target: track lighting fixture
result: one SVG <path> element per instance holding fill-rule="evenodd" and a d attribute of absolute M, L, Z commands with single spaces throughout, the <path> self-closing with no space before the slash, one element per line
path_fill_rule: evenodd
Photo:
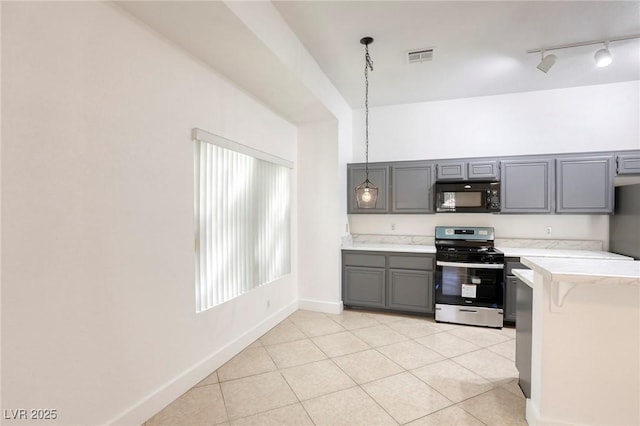
<path fill-rule="evenodd" d="M 537 67 L 537 68 L 545 73 L 547 73 L 553 65 L 554 65 L 557 58 L 556 55 L 550 54 L 545 56 L 543 50 L 541 53 L 541 60 Z"/>
<path fill-rule="evenodd" d="M 611 64 L 613 60 L 611 54 L 608 49 L 608 42 L 604 42 L 604 48 L 599 50 L 595 53 L 595 57 L 596 65 L 599 67 L 605 67 Z"/>
<path fill-rule="evenodd" d="M 545 52 L 552 50 L 558 50 L 591 45 L 604 44 L 604 48 L 598 50 L 595 54 L 595 59 L 597 67 L 605 67 L 609 65 L 614 61 L 608 47 L 611 42 L 635 39 L 640 39 L 640 34 L 632 34 L 632 35 L 613 37 L 603 40 L 595 40 L 547 47 L 536 49 L 527 50 L 527 53 L 541 53 L 541 60 L 537 67 L 537 68 L 546 74 L 555 63 L 557 58 L 555 55 L 551 54 L 545 56 Z"/>

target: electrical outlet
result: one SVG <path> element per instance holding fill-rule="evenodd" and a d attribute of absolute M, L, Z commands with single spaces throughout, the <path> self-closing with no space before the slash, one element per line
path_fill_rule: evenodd
<path fill-rule="evenodd" d="M 550 236 L 552 233 L 552 228 L 551 226 L 547 226 L 545 229 L 545 232 L 547 236 Z"/>
<path fill-rule="evenodd" d="M 396 225 L 395 224 L 391 224 L 391 229 L 393 232 L 396 228 Z"/>
<path fill-rule="evenodd" d="M 271 308 L 270 307 L 270 299 L 267 299 L 266 302 L 267 309 Z"/>

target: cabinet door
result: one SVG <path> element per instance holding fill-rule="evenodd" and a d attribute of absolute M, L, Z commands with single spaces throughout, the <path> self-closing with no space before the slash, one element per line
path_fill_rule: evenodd
<path fill-rule="evenodd" d="M 519 372 L 519 384 L 526 398 L 530 398 L 531 388 L 531 364 L 532 342 L 532 298 L 533 300 L 532 288 L 521 281 L 517 279 L 517 292 L 516 301 L 517 305 L 516 312 L 517 321 L 516 334 L 516 366 Z"/>
<path fill-rule="evenodd" d="M 365 165 L 348 165 L 348 213 L 387 213 L 389 209 L 388 206 L 388 166 L 369 165 L 369 179 L 372 184 L 378 187 L 378 198 L 375 208 L 359 209 L 355 198 L 355 188 L 366 180 L 366 172 Z"/>
<path fill-rule="evenodd" d="M 399 213 L 430 213 L 434 212 L 432 191 L 434 168 L 433 164 L 422 164 L 418 165 L 412 165 L 392 166 L 392 212 Z"/>
<path fill-rule="evenodd" d="M 395 269 L 389 269 L 388 302 L 388 308 L 406 311 L 433 313 L 434 311 L 433 301 L 434 299 L 433 273 L 426 271 Z"/>
<path fill-rule="evenodd" d="M 611 213 L 613 209 L 614 176 L 613 171 L 613 160 L 611 156 L 584 156 L 582 157 L 560 158 L 556 160 L 557 171 L 556 194 L 556 211 L 560 213 Z"/>
<path fill-rule="evenodd" d="M 375 268 L 344 266 L 343 291 L 343 303 L 346 305 L 353 305 L 367 307 L 373 307 L 384 308 L 386 300 L 385 297 L 385 268 Z"/>
<path fill-rule="evenodd" d="M 506 160 L 501 162 L 501 213 L 550 213 L 552 209 L 552 196 L 554 176 L 553 159 L 517 160 Z"/>
<path fill-rule="evenodd" d="M 516 322 L 516 295 L 517 283 L 518 279 L 513 276 L 509 276 L 506 280 L 505 286 L 504 305 L 504 321 L 509 322 Z"/>
<path fill-rule="evenodd" d="M 461 161 L 457 162 L 437 163 L 437 181 L 446 180 L 463 180 L 466 178 L 465 169 L 465 161 Z"/>
<path fill-rule="evenodd" d="M 467 164 L 467 173 L 468 179 L 474 179 L 495 180 L 499 178 L 498 167 L 497 161 L 483 161 L 479 160 L 477 161 L 469 161 Z"/>
<path fill-rule="evenodd" d="M 619 175 L 640 174 L 640 150 L 636 153 L 632 154 L 619 154 L 617 157 L 617 174 Z"/>

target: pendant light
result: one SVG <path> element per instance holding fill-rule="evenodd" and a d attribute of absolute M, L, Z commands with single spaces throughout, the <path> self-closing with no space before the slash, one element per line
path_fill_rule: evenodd
<path fill-rule="evenodd" d="M 365 68 L 364 72 L 365 78 L 365 172 L 366 174 L 365 181 L 355 188 L 355 195 L 358 209 L 366 209 L 375 208 L 376 206 L 378 195 L 378 188 L 369 181 L 368 158 L 368 117 L 369 113 L 368 106 L 368 72 L 373 70 L 373 63 L 369 55 L 368 46 L 373 42 L 373 38 L 369 37 L 364 37 L 359 42 L 365 46 Z"/>

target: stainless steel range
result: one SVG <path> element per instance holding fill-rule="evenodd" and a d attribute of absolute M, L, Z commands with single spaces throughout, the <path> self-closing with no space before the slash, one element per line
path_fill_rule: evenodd
<path fill-rule="evenodd" d="M 490 227 L 443 227 L 437 226 L 435 234 L 436 256 L 435 294 L 436 302 L 435 321 L 502 328 L 503 324 L 504 264 L 504 254 L 494 247 L 494 229 Z"/>

